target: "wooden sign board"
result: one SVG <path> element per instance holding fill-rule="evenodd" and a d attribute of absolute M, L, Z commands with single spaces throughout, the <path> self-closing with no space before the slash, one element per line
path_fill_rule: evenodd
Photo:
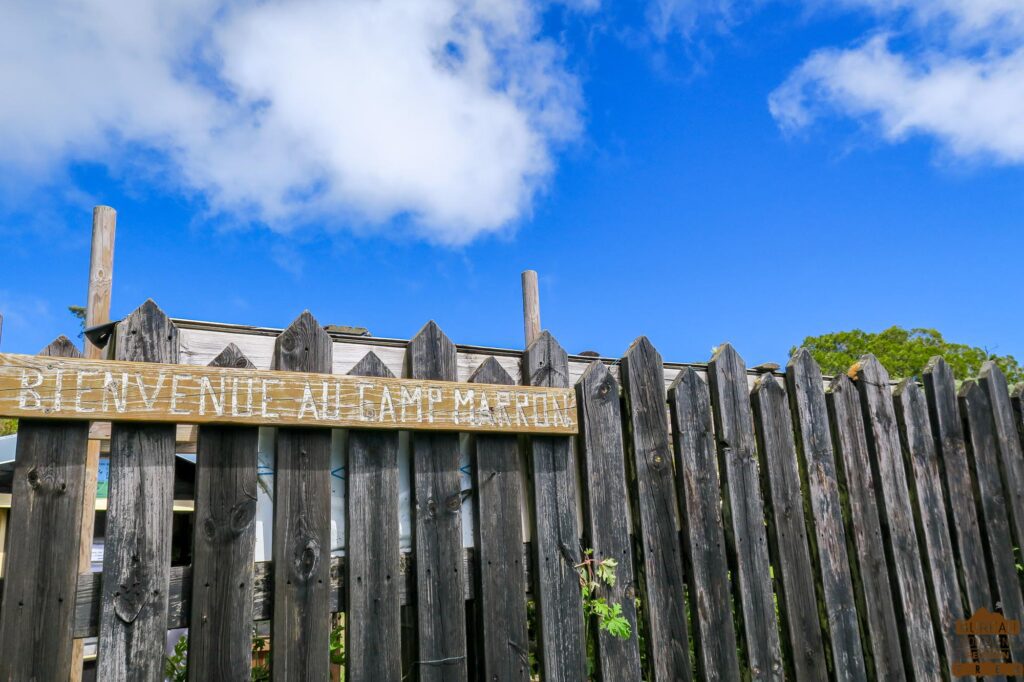
<path fill-rule="evenodd" d="M 423 430 L 571 435 L 577 433 L 575 394 L 572 389 L 508 386 L 390 378 L 373 378 L 292 372 L 220 368 L 0 354 L 0 417 L 142 422 Z"/>

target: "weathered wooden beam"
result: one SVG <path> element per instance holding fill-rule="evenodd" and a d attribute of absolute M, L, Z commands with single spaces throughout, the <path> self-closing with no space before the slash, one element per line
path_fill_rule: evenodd
<path fill-rule="evenodd" d="M 860 396 L 871 463 L 881 501 L 882 534 L 894 593 L 900 601 L 896 615 L 905 657 L 916 679 L 938 679 L 943 673 L 931 618 L 920 549 L 917 538 L 906 472 L 904 466 L 888 372 L 872 354 L 866 354 L 849 371 L 856 376 L 856 385 Z"/>
<path fill-rule="evenodd" d="M 83 422 L 25 420 L 19 426 L 13 486 L 13 504 L 10 516 L 10 545 L 3 594 L 7 607 L 0 612 L 0 680 L 63 680 L 71 677 L 73 662 L 73 605 L 86 475 L 85 471 L 88 425 Z M 74 357 L 78 352 L 67 338 L 61 337 L 43 351 L 44 355 Z"/>
<path fill-rule="evenodd" d="M 631 636 L 624 640 L 597 628 L 593 622 L 587 624 L 596 644 L 597 673 L 600 680 L 641 679 L 641 672 L 635 599 L 638 593 L 628 521 L 629 509 L 619 385 L 601 362 L 594 362 L 576 385 L 577 401 L 580 411 L 580 433 L 577 450 L 580 466 L 584 545 L 593 550 L 592 560 L 599 562 L 609 558 L 617 562 L 615 585 L 600 585 L 600 595 L 610 604 L 618 604 L 631 629 Z"/>
<path fill-rule="evenodd" d="M 627 461 L 633 484 L 632 504 L 634 524 L 642 545 L 645 608 L 647 653 L 653 679 L 657 682 L 692 679 L 689 656 L 689 635 L 684 601 L 680 597 L 685 591 L 685 580 L 677 528 L 678 506 L 669 437 L 662 357 L 646 337 L 639 337 L 629 348 L 623 357 L 621 370 L 630 438 Z"/>
<path fill-rule="evenodd" d="M 473 435 L 470 445 L 475 496 L 475 548 L 480 559 L 477 573 L 476 630 L 482 638 L 483 679 L 529 682 L 530 674 L 524 568 L 521 556 L 509 556 L 508 548 L 519 546 L 523 537 L 521 517 L 523 500 L 516 435 Z M 508 374 L 493 358 L 488 358 L 470 379 L 470 383 L 510 385 L 514 382 Z"/>
<path fill-rule="evenodd" d="M 398 460 L 399 436 L 397 432 L 354 430 L 348 432 L 346 476 L 346 566 L 347 610 L 346 679 L 363 680 L 399 681 L 402 676 L 399 585 L 400 579 L 399 476 Z M 394 376 L 373 352 L 369 352 L 349 373 L 354 376 L 383 378 Z"/>
<path fill-rule="evenodd" d="M 329 596 L 329 576 L 331 544 L 330 471 L 331 431 L 325 428 L 313 429 L 281 428 L 276 435 L 275 455 L 273 547 L 275 591 L 271 629 L 272 643 L 272 674 L 275 679 L 296 680 L 329 679 L 329 654 L 330 614 L 325 607 Z M 330 339 L 310 313 L 306 310 L 279 336 L 275 346 L 275 369 L 329 374 L 332 368 Z"/>
<path fill-rule="evenodd" d="M 806 349 L 800 349 L 787 364 L 786 381 L 794 422 L 798 460 L 805 481 L 814 531 L 810 536 L 812 556 L 816 558 L 816 576 L 822 592 L 818 607 L 827 620 L 834 672 L 839 682 L 859 682 L 867 679 L 860 634 L 838 483 L 837 471 L 820 368 Z"/>
<path fill-rule="evenodd" d="M 102 420 L 121 422 L 287 426 L 438 431 L 576 434 L 575 394 L 566 387 L 510 387 L 456 383 L 454 370 L 445 379 L 330 376 L 321 373 L 210 367 L 185 367 L 169 364 L 41 358 L 0 353 L 0 415 L 41 419 Z"/>
<path fill-rule="evenodd" d="M 158 679 L 163 673 L 171 550 L 175 430 L 171 424 L 119 424 L 113 425 L 109 469 L 109 496 L 103 570 L 107 579 L 103 585 L 98 672 L 100 680 L 123 680 Z M 175 363 L 178 357 L 177 329 L 153 301 L 149 300 L 117 325 L 114 340 L 117 359 L 142 363 L 150 362 Z"/>
<path fill-rule="evenodd" d="M 192 682 L 217 679 L 244 679 L 251 669 L 251 637 L 253 579 L 252 574 L 256 529 L 258 428 L 207 425 L 200 428 L 195 487 L 195 514 L 193 524 L 193 584 L 188 653 L 188 675 Z M 251 367 L 251 363 L 235 346 L 229 345 L 213 362 L 214 366 L 242 368 Z"/>
<path fill-rule="evenodd" d="M 683 368 L 675 379 L 668 394 L 672 419 L 677 483 L 682 499 L 682 524 L 685 567 L 688 577 L 697 667 L 702 679 L 734 682 L 740 679 L 736 631 L 733 616 L 733 603 L 728 576 L 729 572 L 721 507 L 720 480 L 716 455 L 712 414 L 707 383 L 691 368 Z"/>
<path fill-rule="evenodd" d="M 521 273 L 524 326 L 524 332 L 526 344 L 530 344 L 538 338 L 541 332 L 540 307 L 539 299 L 538 278 L 537 271 L 528 270 Z"/>
<path fill-rule="evenodd" d="M 413 463 L 414 535 L 417 563 L 418 657 L 416 673 L 422 682 L 464 682 L 468 677 L 465 606 L 461 598 L 462 500 L 459 470 L 460 454 L 459 437 L 455 434 L 413 433 L 411 439 Z M 409 342 L 408 362 L 413 379 L 451 381 L 456 377 L 456 350 L 449 339 L 432 320 Z"/>
<path fill-rule="evenodd" d="M 795 680 L 826 680 L 826 664 L 817 607 L 815 584 L 806 531 L 800 476 L 792 431 L 792 419 L 784 390 L 774 376 L 769 373 L 759 378 L 752 394 L 752 404 L 757 427 L 757 439 L 760 459 L 768 472 L 764 479 L 767 485 L 769 539 L 778 571 L 776 575 L 780 594 L 780 615 L 788 635 L 791 658 Z"/>
<path fill-rule="evenodd" d="M 715 419 L 715 431 L 721 472 L 724 478 L 723 494 L 727 544 L 732 558 L 733 580 L 740 598 L 742 621 L 751 677 L 755 680 L 782 680 L 785 674 L 772 590 L 764 508 L 745 365 L 742 359 L 730 344 L 723 344 L 716 351 L 709 365 L 709 379 Z"/>
<path fill-rule="evenodd" d="M 544 679 L 553 682 L 576 682 L 587 677 L 582 602 L 575 565 L 580 561 L 579 534 L 576 510 L 576 463 L 570 438 L 550 436 L 534 436 L 528 441 L 533 487 L 533 513 L 534 571 L 537 577 L 538 624 L 541 668 Z M 542 332 L 523 354 L 522 376 L 528 385 L 567 388 L 569 384 L 567 356 L 564 350 L 548 332 Z"/>

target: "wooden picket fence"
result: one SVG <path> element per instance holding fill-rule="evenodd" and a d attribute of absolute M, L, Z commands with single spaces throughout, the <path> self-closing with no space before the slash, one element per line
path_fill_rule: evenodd
<path fill-rule="evenodd" d="M 275 680 L 328 680 L 331 613 L 346 612 L 346 680 L 530 680 L 533 655 L 543 680 L 925 680 L 950 679 L 952 663 L 972 660 L 972 639 L 956 634 L 955 624 L 983 607 L 1019 621 L 1024 613 L 1014 551 L 1024 537 L 1024 463 L 1020 401 L 992 363 L 957 390 L 950 368 L 938 357 L 923 369 L 923 386 L 908 380 L 893 388 L 885 369 L 870 355 L 826 386 L 817 365 L 805 350 L 792 357 L 783 375 L 765 371 L 752 384 L 743 360 L 730 345 L 719 347 L 707 367 L 684 367 L 667 390 L 662 357 L 642 336 L 614 366 L 595 360 L 576 384 L 578 437 L 479 433 L 471 437 L 475 549 L 463 549 L 458 432 L 411 431 L 414 552 L 399 552 L 399 431 L 351 429 L 347 437 L 346 557 L 330 558 L 329 428 L 280 428 L 276 435 L 273 561 L 254 565 L 258 427 L 201 425 L 198 438 L 193 565 L 171 568 L 170 547 L 175 427 L 167 424 L 115 423 L 112 427 L 106 549 L 102 574 L 77 575 L 88 422 L 22 419 L 19 430 L 8 556 L 0 614 L 0 680 L 65 680 L 71 675 L 72 639 L 99 634 L 99 680 L 161 680 L 167 629 L 189 626 L 188 673 L 191 680 L 249 680 L 253 621 L 271 620 L 271 669 Z M 178 363 L 178 330 L 150 301 L 116 326 L 112 360 Z M 307 312 L 276 339 L 273 369 L 331 373 L 332 340 Z M 584 618 L 578 568 L 591 548 L 593 560 L 615 559 L 617 581 L 598 591 L 608 604 L 619 605 L 632 633 L 624 639 L 596 629 L 596 618 Z M 431 322 L 408 345 L 406 368 L 410 378 L 455 381 L 456 346 Z M 546 332 L 522 354 L 522 382 L 534 386 L 569 387 L 568 355 Z M 479 366 L 469 383 L 513 384 L 512 376 L 491 356 Z M 372 351 L 349 374 L 376 377 L 392 374 Z M 252 367 L 237 347 L 226 347 L 214 366 Z M 1005 637 L 1015 662 L 1024 662 L 1024 638 Z M 42 354 L 71 357 L 78 351 L 61 339 Z M 521 507 L 528 506 L 531 542 L 524 546 Z"/>

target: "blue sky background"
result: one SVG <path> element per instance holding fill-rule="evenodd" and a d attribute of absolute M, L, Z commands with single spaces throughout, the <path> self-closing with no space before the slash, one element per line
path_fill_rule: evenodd
<path fill-rule="evenodd" d="M 431 317 L 457 342 L 518 348 L 522 343 L 519 272 L 530 267 L 541 272 L 542 321 L 571 353 L 590 349 L 615 357 L 638 335 L 648 335 L 668 361 L 705 361 L 714 345 L 731 341 L 750 364 L 786 360 L 788 349 L 806 336 L 857 327 L 874 331 L 894 324 L 937 328 L 949 339 L 1024 358 L 1020 264 L 1024 178 L 1015 147 L 994 140 L 964 152 L 940 124 L 920 123 L 894 138 L 884 107 L 823 94 L 830 111 L 805 125 L 788 126 L 769 108 L 769 99 L 819 49 L 858 51 L 873 34 L 898 27 L 891 51 L 930 73 L 928 40 L 958 58 L 978 51 L 923 28 L 911 9 L 894 17 L 859 8 L 830 13 L 812 12 L 798 3 L 770 3 L 727 20 L 705 11 L 662 30 L 643 3 L 608 3 L 583 9 L 553 5 L 534 9 L 540 26 L 530 38 L 560 47 L 559 68 L 578 85 L 578 132 L 548 142 L 553 166 L 516 216 L 492 232 L 449 245 L 418 228 L 415 206 L 376 218 L 321 209 L 317 214 L 269 219 L 219 206 L 208 189 L 182 181 L 168 149 L 104 123 L 98 146 L 54 154 L 44 174 L 0 159 L 0 273 L 0 311 L 6 315 L 1 348 L 10 352 L 35 352 L 57 334 L 77 331 L 64 307 L 85 302 L 91 208 L 101 202 L 119 210 L 112 314 L 120 317 L 151 296 L 172 316 L 283 327 L 306 307 L 323 323 L 367 326 L 375 336 L 408 337 Z M 1018 45 L 997 37 L 997 49 L 1012 53 Z M 30 54 L 17 68 L 32 72 Z"/>

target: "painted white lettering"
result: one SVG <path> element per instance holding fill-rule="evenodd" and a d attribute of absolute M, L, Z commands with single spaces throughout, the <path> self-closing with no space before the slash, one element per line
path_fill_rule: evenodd
<path fill-rule="evenodd" d="M 23 369 L 22 373 L 19 396 L 19 408 L 23 410 L 38 410 L 42 409 L 42 402 L 41 397 L 38 391 L 34 390 L 42 385 L 43 381 L 43 374 L 36 370 L 31 370 Z M 31 379 L 30 377 L 30 371 L 32 374 Z"/>
<path fill-rule="evenodd" d="M 533 395 L 533 415 L 534 425 L 540 427 L 549 427 L 548 403 L 546 394 Z M 541 419 L 543 416 L 543 422 Z"/>
<path fill-rule="evenodd" d="M 326 380 L 322 382 L 322 396 L 321 413 L 324 420 L 339 420 L 341 407 L 341 386 L 339 382 L 330 382 Z M 333 384 L 334 390 L 333 405 L 329 398 L 329 386 Z"/>
<path fill-rule="evenodd" d="M 479 403 L 476 410 L 476 419 L 475 423 L 482 425 L 487 424 L 494 425 L 494 419 L 489 402 L 488 393 L 485 391 L 481 393 Z"/>
<path fill-rule="evenodd" d="M 209 396 L 212 407 L 216 416 L 223 416 L 225 400 L 225 386 L 226 382 L 224 377 L 220 377 L 219 390 L 219 394 L 214 388 L 209 377 L 205 376 L 201 376 L 199 380 L 199 415 L 206 415 L 206 398 Z"/>
<path fill-rule="evenodd" d="M 146 411 L 150 411 L 154 410 L 155 404 L 160 391 L 165 381 L 165 376 L 163 372 L 159 372 L 151 395 L 147 396 L 146 389 L 143 377 L 140 373 L 136 373 L 135 377 L 139 392 Z"/>
<path fill-rule="evenodd" d="M 55 375 L 55 385 L 53 405 L 53 412 L 59 412 L 62 410 L 63 392 L 63 381 L 64 369 L 58 368 Z"/>
<path fill-rule="evenodd" d="M 515 425 L 524 426 L 528 425 L 528 421 L 525 412 L 523 408 L 528 407 L 530 398 L 529 394 L 523 393 L 516 393 L 515 408 Z"/>
<path fill-rule="evenodd" d="M 263 379 L 261 383 L 261 417 L 271 419 L 280 417 L 279 413 L 270 412 L 268 408 L 273 399 L 269 390 L 270 386 L 281 384 L 281 380 L 267 379 Z"/>
<path fill-rule="evenodd" d="M 122 373 L 120 381 L 115 380 L 111 372 L 104 373 L 104 382 L 102 392 L 102 411 L 106 412 L 109 408 L 108 398 L 113 398 L 115 412 L 124 413 L 127 405 L 127 390 L 129 382 L 127 372 Z"/>
<path fill-rule="evenodd" d="M 423 421 L 422 396 L 422 388 L 416 387 L 411 393 L 406 386 L 401 386 L 400 393 L 400 410 L 401 420 L 403 423 L 407 421 L 406 410 L 409 405 L 415 405 L 416 409 L 416 421 L 420 423 Z"/>
<path fill-rule="evenodd" d="M 376 385 L 372 382 L 360 382 L 357 384 L 358 396 L 358 418 L 362 421 L 368 421 L 373 419 L 373 415 L 374 409 L 365 396 L 367 390 L 372 388 Z"/>
<path fill-rule="evenodd" d="M 253 386 L 254 380 L 251 378 L 245 379 L 246 385 L 247 383 L 244 409 L 240 409 L 238 392 L 239 384 L 239 378 L 232 378 L 232 416 L 239 417 L 248 417 L 253 416 L 253 407 L 254 395 Z"/>
<path fill-rule="evenodd" d="M 299 419 L 303 419 L 307 411 L 312 412 L 313 418 L 318 420 L 320 417 L 318 410 L 313 398 L 312 390 L 308 382 L 305 382 L 303 389 L 303 394 L 299 411 L 298 416 Z"/>
<path fill-rule="evenodd" d="M 475 394 L 474 389 L 468 389 L 465 393 L 460 389 L 456 388 L 454 391 L 454 424 L 461 424 L 462 410 L 466 408 L 469 423 L 476 424 L 476 417 L 473 410 L 473 405 Z"/>
<path fill-rule="evenodd" d="M 82 405 L 83 396 L 92 389 L 83 387 L 84 381 L 86 377 L 99 375 L 97 371 L 80 371 L 77 376 L 76 381 L 75 412 L 80 413 L 85 413 L 94 412 L 96 408 L 89 408 Z"/>
<path fill-rule="evenodd" d="M 378 418 L 379 423 L 385 421 L 385 414 L 389 413 L 391 422 L 396 423 L 396 414 L 390 390 L 385 384 L 382 389 Z"/>
<path fill-rule="evenodd" d="M 427 413 L 428 423 L 434 423 L 434 405 L 442 402 L 442 390 L 438 387 L 428 387 L 428 394 L 427 400 L 428 402 Z"/>
<path fill-rule="evenodd" d="M 498 391 L 496 395 L 496 421 L 499 426 L 503 425 L 510 426 L 512 422 L 509 414 L 508 409 L 512 404 L 512 397 L 510 391 Z"/>
<path fill-rule="evenodd" d="M 186 415 L 191 414 L 191 409 L 182 409 L 178 407 L 178 401 L 182 398 L 188 397 L 185 394 L 178 391 L 180 382 L 193 379 L 192 375 L 188 374 L 176 374 L 172 376 L 169 412 L 176 415 Z"/>

